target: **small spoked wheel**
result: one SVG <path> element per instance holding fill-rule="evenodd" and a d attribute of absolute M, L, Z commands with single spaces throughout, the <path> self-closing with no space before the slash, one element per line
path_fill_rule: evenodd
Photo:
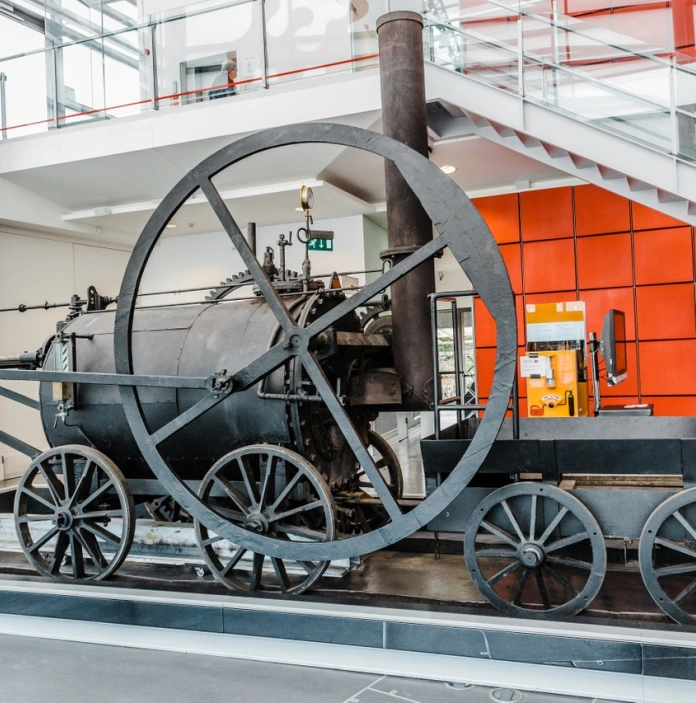
<path fill-rule="evenodd" d="M 399 499 L 403 497 L 403 476 L 398 457 L 388 442 L 376 432 L 368 430 L 368 450 L 374 461 L 376 467 L 379 471 L 394 498 Z M 357 487 L 365 492 L 374 494 L 374 490 L 365 470 L 361 466 L 356 475 Z"/>
<path fill-rule="evenodd" d="M 606 570 L 606 549 L 599 526 L 589 510 L 572 495 L 554 486 L 529 483 L 516 483 L 496 490 L 476 507 L 467 525 L 464 542 L 465 560 L 472 579 L 479 590 L 495 607 L 507 613 L 540 618 L 575 615 L 586 607 L 599 592 Z"/>
<path fill-rule="evenodd" d="M 77 445 L 68 445 L 47 451 L 37 457 L 24 474 L 17 489 L 14 510 L 15 524 L 21 548 L 31 563 L 41 574 L 57 579 L 88 580 L 102 580 L 114 573 L 126 557 L 133 541 L 135 526 L 135 512 L 133 500 L 124 477 L 116 465 L 103 454 L 91 448 Z"/>
<path fill-rule="evenodd" d="M 221 518 L 251 532 L 282 540 L 313 542 L 333 540 L 335 533 L 335 506 L 328 486 L 316 469 L 300 455 L 278 446 L 259 444 L 238 449 L 222 457 L 210 470 L 202 481 L 199 491 L 199 498 Z M 227 587 L 234 590 L 276 592 L 296 595 L 306 590 L 322 576 L 328 565 L 328 561 L 297 561 L 256 553 L 227 541 L 196 520 L 195 525 L 196 540 L 213 575 Z"/>
<path fill-rule="evenodd" d="M 674 620 L 683 624 L 696 624 L 696 487 L 675 494 L 657 507 L 646 522 L 640 538 L 639 557 L 640 569 L 645 586 L 659 607 Z"/>

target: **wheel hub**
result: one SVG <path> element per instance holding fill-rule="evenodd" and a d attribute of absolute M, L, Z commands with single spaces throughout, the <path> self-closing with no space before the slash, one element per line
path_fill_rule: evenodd
<path fill-rule="evenodd" d="M 268 520 L 264 514 L 259 512 L 255 512 L 247 516 L 243 525 L 248 529 L 261 534 L 266 534 L 269 530 L 269 524 Z"/>
<path fill-rule="evenodd" d="M 543 549 L 538 544 L 532 543 L 524 543 L 520 549 L 520 559 L 524 566 L 531 568 L 538 568 L 545 560 L 545 554 Z"/>
<path fill-rule="evenodd" d="M 73 524 L 74 520 L 74 515 L 68 508 L 63 508 L 58 510 L 55 516 L 54 521 L 59 530 L 64 531 L 64 532 L 70 530 Z"/>

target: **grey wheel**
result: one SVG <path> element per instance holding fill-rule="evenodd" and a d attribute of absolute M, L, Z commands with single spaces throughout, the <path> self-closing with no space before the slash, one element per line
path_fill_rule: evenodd
<path fill-rule="evenodd" d="M 660 608 L 675 621 L 684 624 L 696 624 L 696 487 L 675 494 L 657 507 L 646 522 L 640 537 L 639 560 L 642 577 L 647 590 Z"/>
<path fill-rule="evenodd" d="M 17 489 L 14 508 L 15 524 L 21 548 L 29 560 L 40 573 L 55 579 L 102 580 L 114 573 L 126 557 L 133 541 L 135 526 L 135 508 L 126 481 L 117 466 L 103 454 L 91 448 L 77 445 L 68 445 L 44 452 L 34 460 L 23 476 Z"/>
<path fill-rule="evenodd" d="M 247 446 L 229 453 L 219 460 L 204 477 L 199 490 L 199 498 L 220 517 L 247 531 L 285 541 L 331 541 L 335 535 L 335 508 L 329 488 L 320 474 L 300 455 L 278 446 L 260 444 Z M 328 565 L 329 561 L 289 560 L 276 555 L 257 553 L 232 543 L 210 530 L 199 521 L 195 521 L 196 540 L 213 575 L 227 587 L 234 590 L 276 592 L 296 595 L 306 590 L 322 576 Z"/>
<path fill-rule="evenodd" d="M 470 574 L 479 591 L 497 608 L 507 613 L 539 618 L 574 615 L 584 609 L 596 596 L 602 584 L 606 569 L 606 549 L 599 525 L 586 507 L 570 494 L 554 486 L 530 483 L 516 483 L 494 491 L 475 508 L 466 529 L 464 544 L 465 559 Z"/>

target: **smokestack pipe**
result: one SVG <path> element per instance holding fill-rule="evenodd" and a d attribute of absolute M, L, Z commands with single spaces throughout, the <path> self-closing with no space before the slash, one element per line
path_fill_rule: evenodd
<path fill-rule="evenodd" d="M 417 12 L 398 11 L 383 15 L 377 22 L 379 47 L 383 128 L 384 134 L 406 144 L 428 158 L 427 119 L 422 35 L 423 19 Z M 392 286 L 393 348 L 396 368 L 405 383 L 404 407 L 409 410 L 429 409 L 433 400 L 433 363 L 429 295 L 435 291 L 434 264 L 431 258 Z M 395 264 L 433 239 L 432 223 L 416 197 L 393 163 L 385 161 L 385 174 L 389 249 L 381 253 L 382 258 L 391 258 Z"/>

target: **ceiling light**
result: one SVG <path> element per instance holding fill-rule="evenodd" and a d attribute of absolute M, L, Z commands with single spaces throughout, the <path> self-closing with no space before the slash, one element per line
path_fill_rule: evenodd
<path fill-rule="evenodd" d="M 177 226 L 176 224 L 170 223 L 165 226 L 168 228 L 176 228 Z"/>
<path fill-rule="evenodd" d="M 447 164 L 449 165 L 444 165 L 440 167 L 443 172 L 448 175 L 453 173 L 457 171 L 457 167 Z"/>

